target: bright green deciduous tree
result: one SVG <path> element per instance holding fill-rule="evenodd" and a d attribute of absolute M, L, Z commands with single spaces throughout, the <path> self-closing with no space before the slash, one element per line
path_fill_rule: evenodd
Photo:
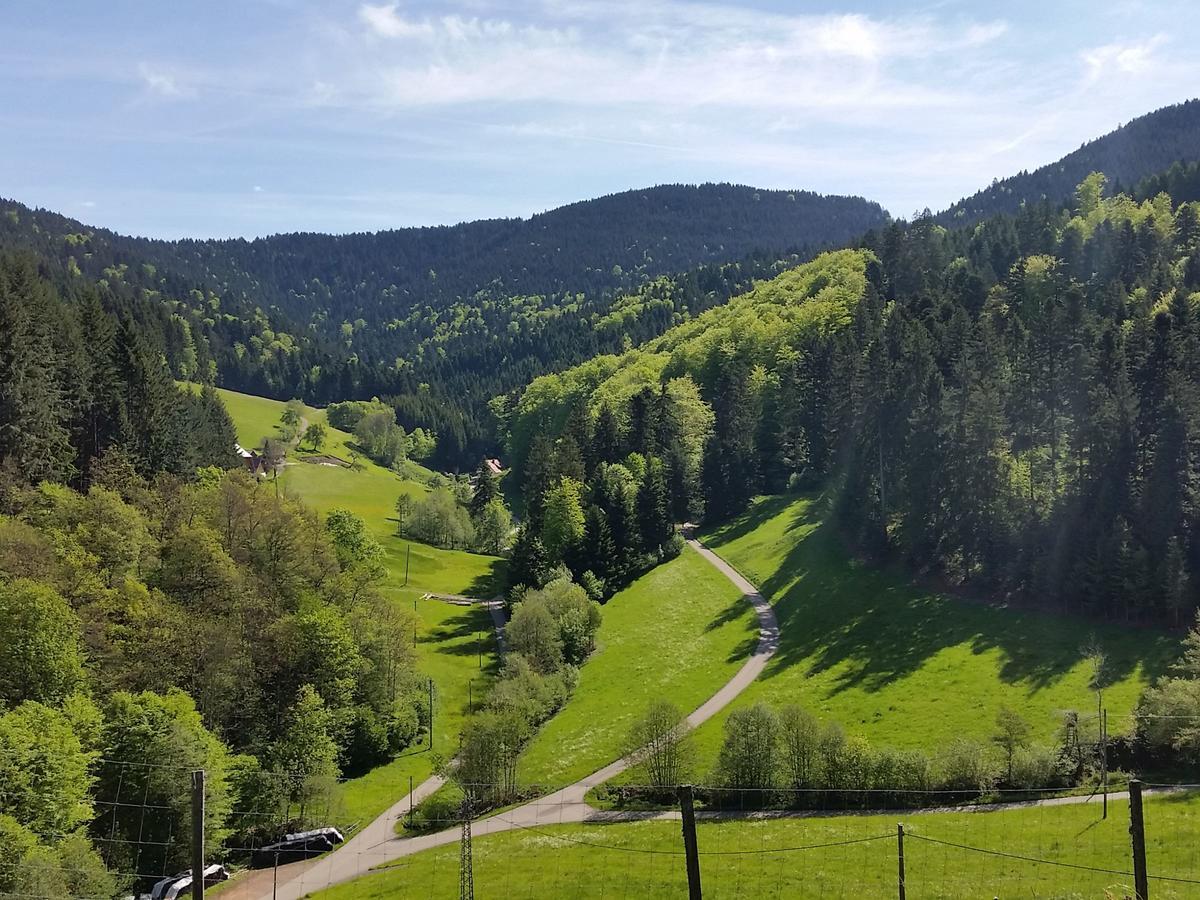
<path fill-rule="evenodd" d="M 15 704 L 30 700 L 52 703 L 59 701 L 74 690 L 83 680 L 83 659 L 79 644 L 79 624 L 75 615 L 61 595 L 48 585 L 26 579 L 16 579 L 8 582 L 0 581 L 0 678 L 0 701 Z"/>

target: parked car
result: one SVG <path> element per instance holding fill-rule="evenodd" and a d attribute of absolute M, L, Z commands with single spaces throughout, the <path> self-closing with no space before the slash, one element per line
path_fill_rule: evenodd
<path fill-rule="evenodd" d="M 193 881 L 191 869 L 182 873 L 162 879 L 154 885 L 149 895 L 149 900 L 177 900 L 184 897 L 190 891 Z M 206 888 L 224 881 L 230 877 L 228 872 L 222 864 L 211 864 L 204 869 L 204 883 Z"/>
<path fill-rule="evenodd" d="M 303 832 L 288 834 L 281 841 L 264 846 L 254 852 L 251 865 L 261 867 L 287 863 L 314 857 L 331 850 L 344 841 L 344 835 L 335 827 L 324 827 Z"/>

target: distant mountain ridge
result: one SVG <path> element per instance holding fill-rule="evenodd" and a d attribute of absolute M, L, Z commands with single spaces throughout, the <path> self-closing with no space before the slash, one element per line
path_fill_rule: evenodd
<path fill-rule="evenodd" d="M 1101 171 L 1109 178 L 1114 190 L 1131 189 L 1144 179 L 1165 171 L 1175 163 L 1200 159 L 1200 100 L 1192 99 L 1136 118 L 1105 135 L 1085 143 L 1065 157 L 1034 170 L 994 181 L 991 185 L 957 202 L 934 217 L 944 225 L 969 225 L 999 213 L 1016 213 L 1023 203 L 1036 203 L 1046 200 L 1055 205 L 1066 199 L 1090 172 Z"/>
<path fill-rule="evenodd" d="M 249 240 L 158 240 L 127 237 L 10 201 L 0 201 L 0 249 L 28 248 L 67 287 L 93 279 L 137 302 L 164 304 L 172 313 L 163 339 L 178 378 L 212 370 L 223 387 L 284 399 L 295 395 L 316 403 L 373 396 L 392 397 L 406 424 L 433 427 L 445 438 L 443 464 L 457 464 L 483 450 L 488 440 L 487 401 L 543 373 L 648 337 L 748 286 L 751 279 L 774 274 L 779 260 L 799 261 L 824 248 L 843 245 L 890 220 L 880 205 L 855 197 L 824 196 L 804 191 L 771 191 L 727 184 L 664 185 L 582 201 L 530 217 L 346 235 L 296 233 Z M 650 288 L 649 313 L 626 329 L 598 327 L 622 298 Z M 654 281 L 685 273 L 659 289 Z"/>
<path fill-rule="evenodd" d="M 227 291 L 253 293 L 264 306 L 276 305 L 293 318 L 309 298 L 307 292 L 314 277 L 346 293 L 342 299 L 357 312 L 385 313 L 395 300 L 407 298 L 420 302 L 455 299 L 493 286 L 509 293 L 550 293 L 566 290 L 590 292 L 634 287 L 642 277 L 684 270 L 704 263 L 734 260 L 755 251 L 773 253 L 838 245 L 889 219 L 880 205 L 855 197 L 827 196 L 805 191 L 770 191 L 732 184 L 671 185 L 622 192 L 576 202 L 525 218 L 479 220 L 451 226 L 416 227 L 337 235 L 301 231 L 253 239 L 160 240 L 125 236 L 0 199 L 0 210 L 16 209 L 35 221 L 50 238 L 72 233 L 87 234 L 92 243 L 108 244 L 114 257 L 128 256 L 193 280 L 219 283 Z M 0 223 L 0 241 L 7 243 L 21 236 L 19 230 Z M 71 254 L 52 240 L 39 249 Z"/>

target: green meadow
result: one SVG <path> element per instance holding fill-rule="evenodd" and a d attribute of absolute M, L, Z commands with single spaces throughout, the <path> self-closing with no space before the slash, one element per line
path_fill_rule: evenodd
<path fill-rule="evenodd" d="M 699 821 L 697 831 L 704 896 L 723 898 L 855 897 L 859 900 L 894 900 L 898 892 L 897 823 L 904 822 L 906 895 L 923 900 L 1030 897 L 1081 898 L 1127 897 L 1133 895 L 1127 801 L 1112 801 L 1107 819 L 1102 819 L 1099 804 L 1026 807 L 995 812 L 913 813 L 791 819 Z M 680 827 L 676 820 L 631 823 L 548 826 L 476 838 L 473 844 L 473 874 L 477 897 L 664 898 L 688 895 Z M 1200 796 L 1194 795 L 1148 796 L 1144 804 L 1151 892 L 1156 899 L 1196 898 L 1197 885 L 1166 878 L 1200 879 Z M 349 883 L 312 895 L 323 900 L 382 900 L 386 898 L 453 897 L 458 886 L 458 842 L 408 857 Z M 925 838 L 961 845 L 934 844 Z"/>
<path fill-rule="evenodd" d="M 667 699 L 687 714 L 700 705 L 736 672 L 757 642 L 758 627 L 753 610 L 734 586 L 696 552 L 686 547 L 681 556 L 643 576 L 605 603 L 596 650 L 581 667 L 578 687 L 563 709 L 543 726 L 522 757 L 519 773 L 523 783 L 557 787 L 571 783 L 625 754 L 629 727 L 654 699 Z"/>
<path fill-rule="evenodd" d="M 835 721 L 879 746 L 935 749 L 960 736 L 987 740 L 994 731 L 996 712 L 1006 703 L 1029 720 L 1036 740 L 1051 742 L 1066 710 L 1090 714 L 1098 701 L 1088 684 L 1092 669 L 1081 649 L 1095 639 L 1107 656 L 1107 682 L 1102 694 L 1113 734 L 1128 729 L 1128 716 L 1149 679 L 1163 671 L 1178 652 L 1178 639 L 1165 633 L 994 606 L 949 596 L 916 585 L 899 573 L 863 564 L 847 555 L 817 496 L 760 497 L 743 516 L 700 535 L 705 542 L 760 588 L 773 604 L 781 626 L 781 646 L 756 683 L 697 732 L 702 767 L 714 761 L 729 710 L 758 702 L 799 704 L 823 719 Z"/>

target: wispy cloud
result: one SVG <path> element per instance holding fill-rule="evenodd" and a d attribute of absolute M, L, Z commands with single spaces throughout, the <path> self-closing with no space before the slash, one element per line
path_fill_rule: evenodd
<path fill-rule="evenodd" d="M 466 215 L 512 214 L 653 182 L 718 180 L 864 194 L 900 213 L 949 203 L 1000 176 L 1047 162 L 1138 114 L 1184 98 L 1200 84 L 1200 60 L 1182 51 L 1200 40 L 1200 15 L 1163 0 L 1121 0 L 1092 17 L 1036 16 L 1027 8 L 963 3 L 789 5 L 759 0 L 281 0 L 235 5 L 219 16 L 202 6 L 99 7 L 64 22 L 45 4 L 30 7 L 0 62 L 0 121 L 14 137 L 0 144 L 0 180 L 26 185 L 31 200 L 73 208 L 94 198 L 118 227 L 145 232 L 149 213 L 129 199 L 143 189 L 178 199 L 158 212 L 161 222 L 186 215 L 191 233 L 445 222 Z M 105 154 L 104 185 L 82 174 L 71 151 L 84 138 Z M 355 200 L 352 220 L 337 198 L 376 194 L 395 203 Z"/>
<path fill-rule="evenodd" d="M 153 93 L 165 97 L 175 97 L 182 96 L 184 92 L 178 83 L 174 75 L 162 69 L 142 61 L 138 66 L 138 73 L 145 86 Z"/>
<path fill-rule="evenodd" d="M 1007 27 L 1001 21 L 944 25 L 929 20 L 891 21 L 858 14 L 748 16 L 745 10 L 720 6 L 697 7 L 677 2 L 657 2 L 635 15 L 622 16 L 622 3 L 609 4 L 604 26 L 599 24 L 588 7 L 564 10 L 554 27 L 454 15 L 419 20 L 402 17 L 396 5 L 359 7 L 359 16 L 369 37 L 421 37 L 398 54 L 385 48 L 368 61 L 379 104 L 394 108 L 542 102 L 566 105 L 735 106 L 740 108 L 813 109 L 852 105 L 873 108 L 945 102 L 951 93 L 939 87 L 913 84 L 892 64 L 931 57 L 952 47 L 978 47 L 1000 37 Z"/>
<path fill-rule="evenodd" d="M 1129 43 L 1111 43 L 1084 51 L 1082 57 L 1087 69 L 1087 80 L 1093 82 L 1110 74 L 1125 75 L 1133 75 L 1146 71 L 1155 60 L 1155 53 L 1170 40 L 1166 34 L 1160 33 L 1143 40 Z"/>
<path fill-rule="evenodd" d="M 369 31 L 381 38 L 401 38 L 429 35 L 432 30 L 428 23 L 408 20 L 400 14 L 397 2 L 388 4 L 363 4 L 359 9 L 359 18 Z"/>

